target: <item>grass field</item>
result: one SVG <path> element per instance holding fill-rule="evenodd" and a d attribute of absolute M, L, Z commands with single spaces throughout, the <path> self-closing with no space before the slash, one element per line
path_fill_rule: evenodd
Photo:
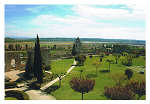
<path fill-rule="evenodd" d="M 62 72 L 64 73 L 65 72 L 70 68 L 73 63 L 74 60 L 72 59 L 60 59 L 62 60 L 51 61 L 51 70 L 49 70 L 53 73 L 58 73 L 58 74 Z"/>
<path fill-rule="evenodd" d="M 94 90 L 88 93 L 84 94 L 84 99 L 87 100 L 104 100 L 108 99 L 104 96 L 103 91 L 104 93 L 104 87 L 107 86 L 111 86 L 115 85 L 115 81 L 112 78 L 113 75 L 118 75 L 116 74 L 123 75 L 124 75 L 124 72 L 127 67 L 122 65 L 120 62 L 117 64 L 111 64 L 110 70 L 112 71 L 105 73 L 100 72 L 100 70 L 107 69 L 108 69 L 108 64 L 105 60 L 108 58 L 106 56 L 103 61 L 99 67 L 98 70 L 98 75 L 96 78 L 96 69 L 94 65 L 91 64 L 96 60 L 100 60 L 99 59 L 98 57 L 94 57 L 91 59 L 87 57 L 86 61 L 84 66 L 78 66 L 73 69 L 70 74 L 65 77 L 62 81 L 62 85 L 61 88 L 58 89 L 53 92 L 51 92 L 52 95 L 56 97 L 56 99 L 61 100 L 81 100 L 81 94 L 71 89 L 69 83 L 73 76 L 74 77 L 79 77 L 80 75 L 80 71 L 81 69 L 84 70 L 82 74 L 82 76 L 87 76 L 90 78 L 95 79 L 95 85 Z M 61 60 L 53 62 L 52 67 L 52 73 L 54 70 L 65 71 L 69 68 L 71 63 L 73 63 L 73 59 L 69 59 L 71 60 L 63 60 L 61 63 Z M 131 66 L 145 66 L 145 59 L 142 57 L 140 57 L 133 60 L 133 65 Z M 145 73 L 144 75 L 140 74 L 135 71 L 134 72 L 133 76 L 131 80 L 133 79 L 138 80 L 145 80 Z M 141 99 L 145 99 L 145 96 L 142 96 Z M 58 82 L 53 85 L 53 86 L 58 85 Z"/>

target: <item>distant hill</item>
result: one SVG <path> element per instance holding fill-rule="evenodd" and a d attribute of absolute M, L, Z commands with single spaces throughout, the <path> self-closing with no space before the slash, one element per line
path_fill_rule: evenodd
<path fill-rule="evenodd" d="M 104 42 L 115 43 L 130 44 L 141 45 L 145 45 L 145 40 L 136 40 L 122 39 L 108 39 L 94 38 L 81 38 L 79 39 L 83 42 Z M 74 38 L 40 38 L 40 41 L 43 42 L 72 42 L 76 39 Z M 20 41 L 24 42 L 23 41 L 27 42 L 31 42 L 35 40 L 35 38 L 12 38 L 6 37 L 5 40 L 5 42 L 22 42 Z"/>

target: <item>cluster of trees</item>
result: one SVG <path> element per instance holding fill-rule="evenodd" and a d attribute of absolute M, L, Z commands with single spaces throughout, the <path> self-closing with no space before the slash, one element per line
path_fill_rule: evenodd
<path fill-rule="evenodd" d="M 124 52 L 122 56 L 120 58 L 122 64 L 126 66 L 131 66 L 132 64 L 133 59 L 132 56 L 125 52 Z"/>
<path fill-rule="evenodd" d="M 123 86 L 120 86 L 116 85 L 118 86 L 109 87 L 105 87 L 104 90 L 104 95 L 108 98 L 114 100 L 131 100 L 136 99 L 136 96 L 137 94 L 138 96 L 137 100 L 138 99 L 140 99 L 140 97 L 146 94 L 146 91 L 145 86 L 146 88 L 145 83 L 145 81 L 130 81 L 130 82 Z"/>
<path fill-rule="evenodd" d="M 5 44 L 5 50 L 10 51 L 22 51 L 30 49 L 29 48 L 28 44 L 21 45 L 16 43 L 17 44 L 13 44 L 9 43 L 7 47 Z"/>

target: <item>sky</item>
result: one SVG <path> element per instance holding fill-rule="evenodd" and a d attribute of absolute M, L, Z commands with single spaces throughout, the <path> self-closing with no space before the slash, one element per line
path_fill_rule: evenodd
<path fill-rule="evenodd" d="M 63 4 L 35 5 L 5 5 L 5 37 L 32 37 L 32 38 L 36 37 L 36 34 L 39 34 L 40 38 L 63 37 L 70 38 L 74 38 L 79 36 L 81 38 L 94 38 L 117 39 L 128 39 L 145 40 L 145 18 L 144 9 L 134 4 L 123 3 L 117 4 L 113 4 L 101 3 L 101 5 L 67 5 Z"/>

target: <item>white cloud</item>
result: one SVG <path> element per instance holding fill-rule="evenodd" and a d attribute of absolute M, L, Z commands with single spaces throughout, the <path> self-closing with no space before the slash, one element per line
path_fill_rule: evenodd
<path fill-rule="evenodd" d="M 110 9 L 106 8 L 97 8 L 90 6 L 80 5 L 78 5 L 74 7 L 73 10 L 78 14 L 83 17 L 90 18 L 98 19 L 109 20 L 144 20 L 145 17 L 144 12 L 143 10 L 135 9 L 131 8 L 134 10 L 131 12 L 127 11 L 129 10 L 121 9 L 112 9 L 108 8 Z"/>
<path fill-rule="evenodd" d="M 37 13 L 42 10 L 42 9 L 48 7 L 46 6 L 35 6 L 37 7 L 26 8 L 25 10 L 33 13 Z"/>
<path fill-rule="evenodd" d="M 107 23 L 98 23 L 92 20 L 89 20 L 85 18 L 69 16 L 66 18 L 57 17 L 49 15 L 41 15 L 32 21 L 33 23 L 34 24 L 42 26 L 42 28 L 38 28 L 32 29 L 28 32 L 31 33 L 35 33 L 35 31 L 41 35 L 43 37 L 75 37 L 79 36 L 82 37 L 99 38 L 109 38 L 130 39 L 145 39 L 144 34 L 145 30 L 143 28 L 137 27 L 128 27 L 114 26 L 113 24 Z"/>

